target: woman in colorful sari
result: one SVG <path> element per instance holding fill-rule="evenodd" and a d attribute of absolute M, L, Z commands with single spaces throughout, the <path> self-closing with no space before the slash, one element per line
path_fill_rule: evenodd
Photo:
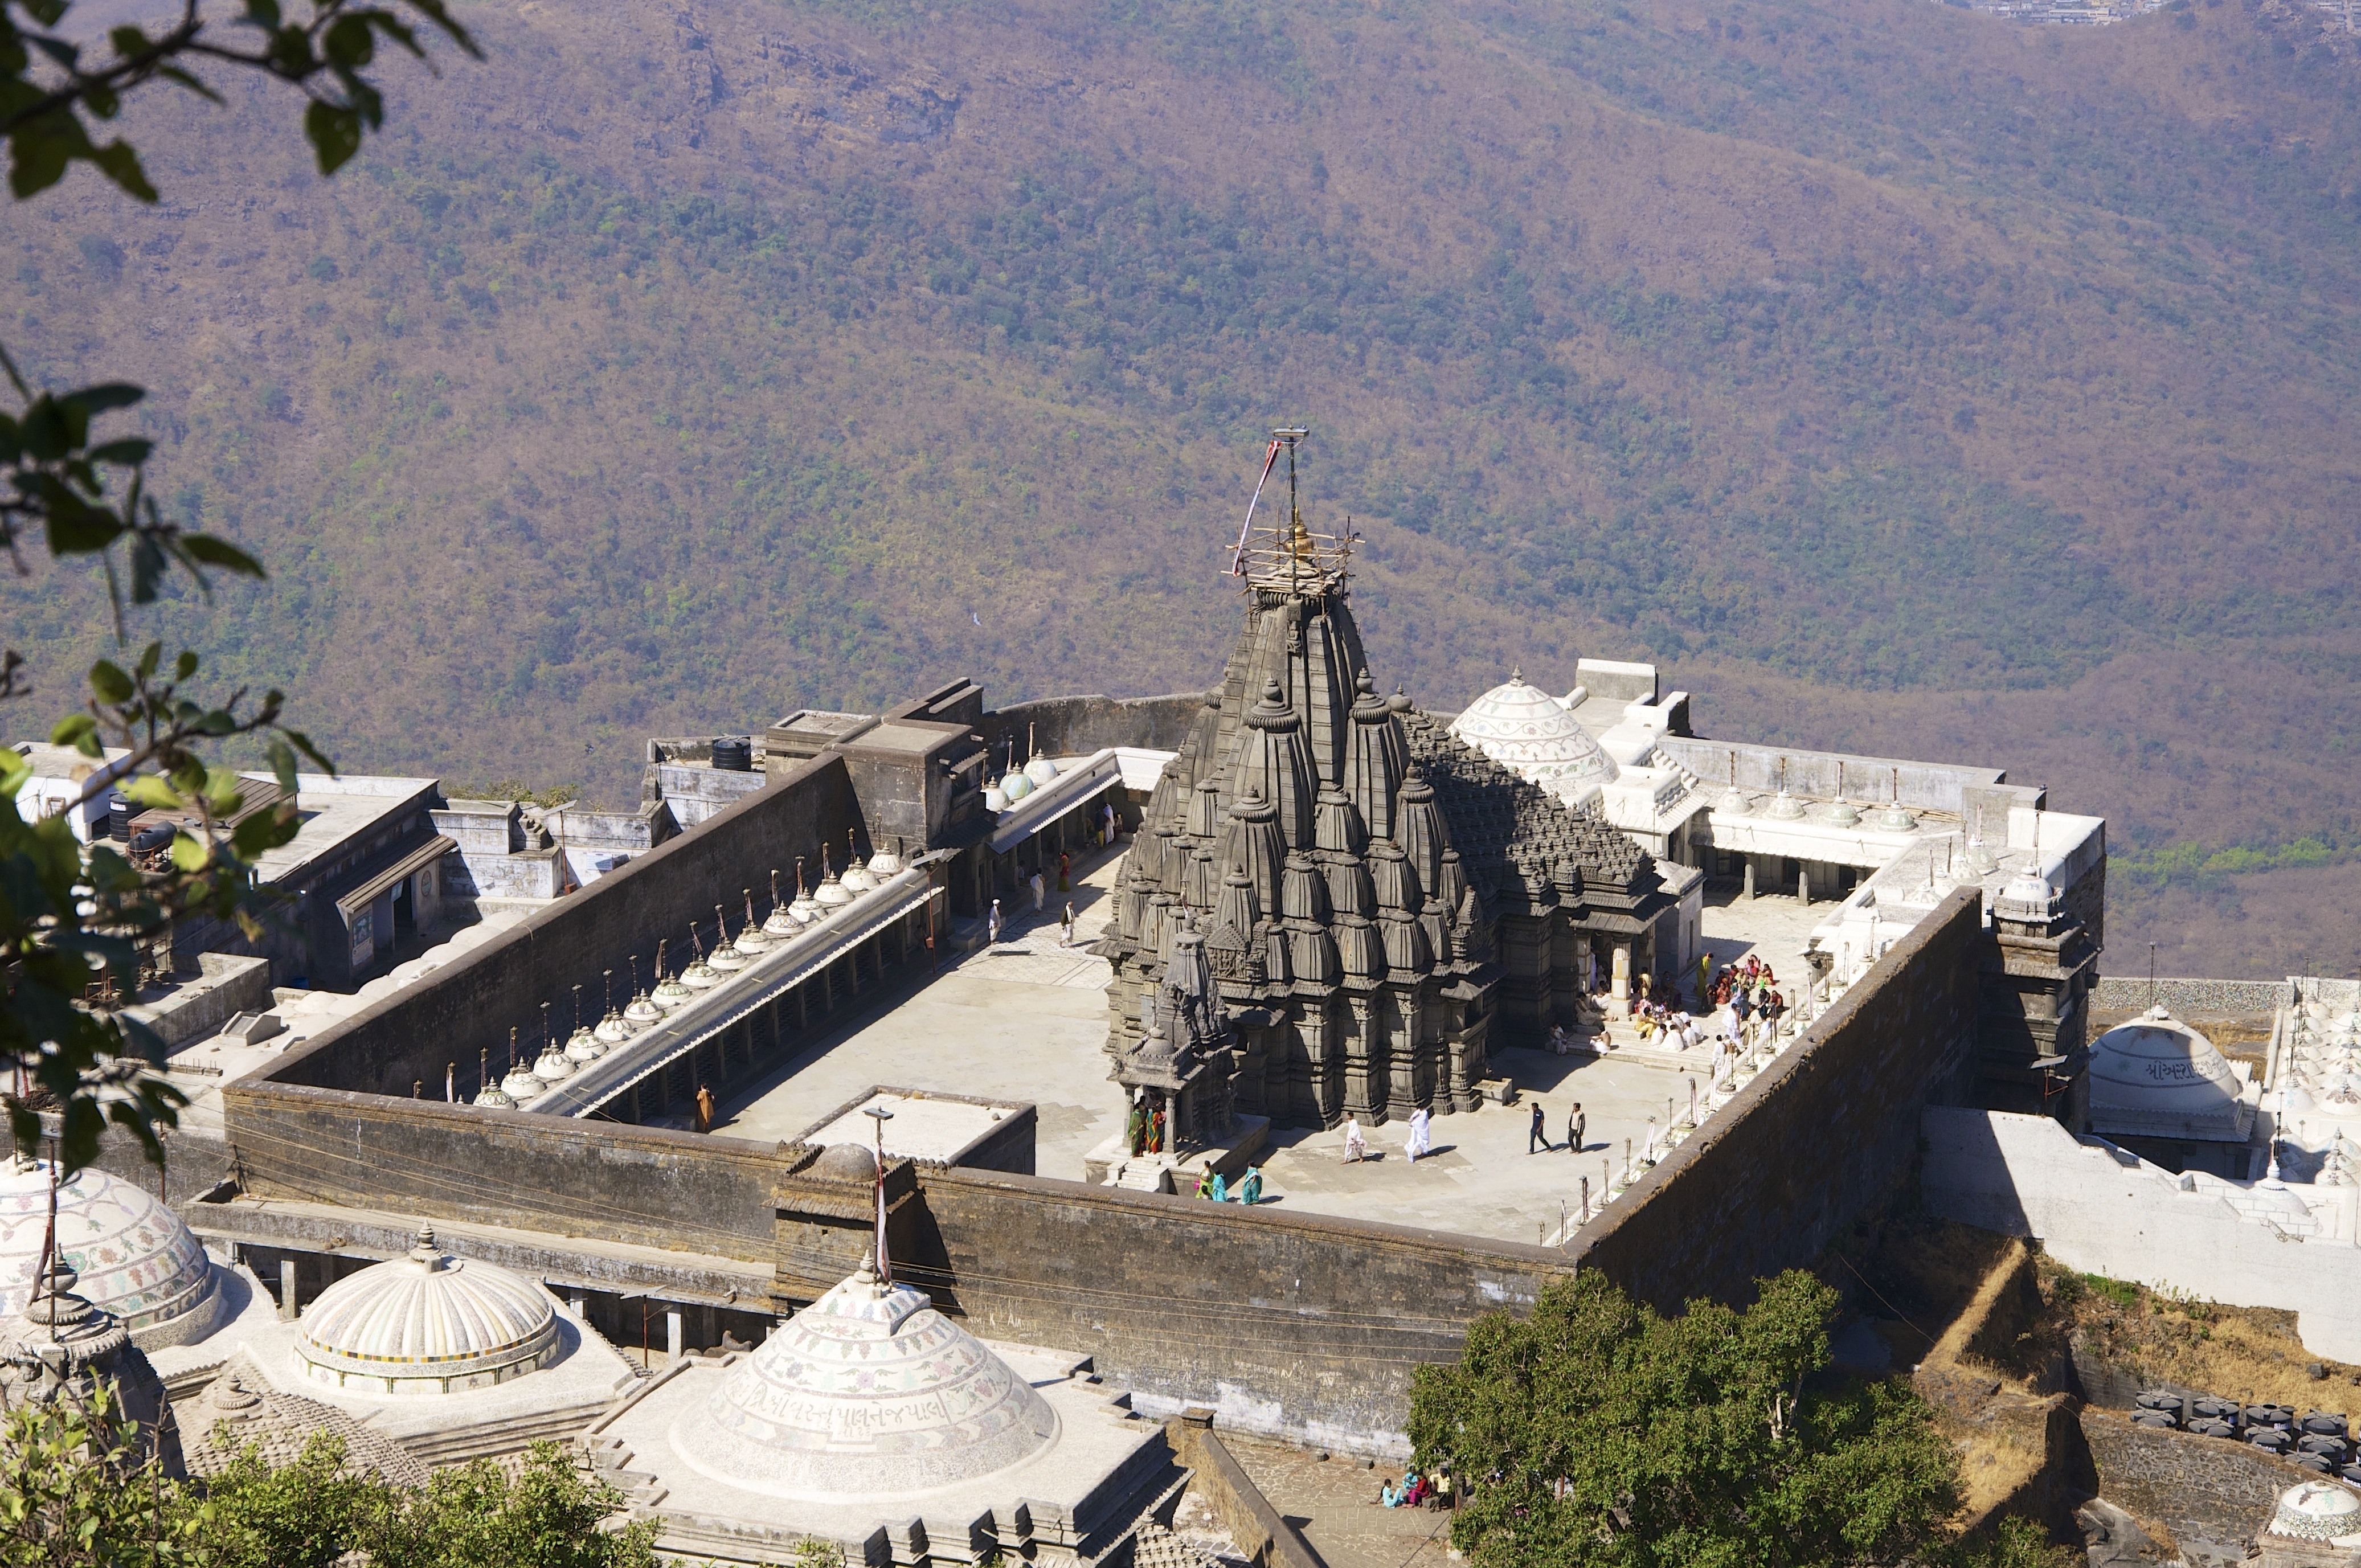
<path fill-rule="evenodd" d="M 1235 1191 L 1235 1201 L 1245 1205 L 1251 1206 L 1259 1202 L 1262 1192 L 1263 1179 L 1257 1168 L 1248 1167 Z"/>

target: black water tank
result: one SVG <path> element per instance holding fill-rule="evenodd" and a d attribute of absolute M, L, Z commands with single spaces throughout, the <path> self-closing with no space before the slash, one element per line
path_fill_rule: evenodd
<path fill-rule="evenodd" d="M 2236 1437 L 2236 1430 L 2234 1425 L 2226 1420 L 2202 1418 L 2190 1423 L 2187 1430 L 2196 1434 L 2218 1438 L 2229 1439 Z"/>
<path fill-rule="evenodd" d="M 118 792 L 110 796 L 108 806 L 108 836 L 117 841 L 126 840 L 129 836 L 129 824 L 137 809 L 128 797 Z"/>
<path fill-rule="evenodd" d="M 2341 1473 L 2345 1479 L 2361 1485 L 2361 1463 L 2344 1466 Z"/>
<path fill-rule="evenodd" d="M 2317 1454 L 2306 1453 L 2291 1455 L 2292 1462 L 2298 1465 L 2323 1475 L 2334 1475 L 2337 1472 L 2337 1466 L 2332 1460 Z"/>
<path fill-rule="evenodd" d="M 134 852 L 145 853 L 166 848 L 172 842 L 175 833 L 172 828 L 163 825 L 157 825 L 141 830 L 131 839 L 129 846 Z"/>
<path fill-rule="evenodd" d="M 2179 1417 L 2170 1411 L 2143 1409 L 2134 1413 L 2132 1419 L 2135 1423 L 2148 1427 L 2167 1429 L 2176 1428 L 2179 1424 Z"/>
<path fill-rule="evenodd" d="M 2193 1406 L 2193 1414 L 2212 1420 L 2235 1422 L 2243 1409 L 2235 1402 L 2209 1397 L 2197 1399 Z"/>
<path fill-rule="evenodd" d="M 2341 1461 L 2345 1455 L 2345 1442 L 2342 1437 L 2317 1433 L 2308 1433 L 2297 1439 L 2296 1447 L 2303 1453 L 2330 1455 Z"/>
<path fill-rule="evenodd" d="M 2251 1431 L 2247 1439 L 2251 1444 L 2275 1453 L 2284 1453 L 2291 1444 L 2285 1431 L 2266 1428 Z"/>
<path fill-rule="evenodd" d="M 2247 1407 L 2246 1413 L 2246 1423 L 2251 1427 L 2286 1429 L 2293 1426 L 2294 1413 L 2291 1408 L 2274 1404 L 2261 1404 Z"/>
<path fill-rule="evenodd" d="M 2344 1438 L 2348 1432 L 2346 1418 L 2341 1415 L 2314 1411 L 2306 1414 L 2301 1422 L 2302 1430 L 2309 1433 L 2333 1435 Z"/>
<path fill-rule="evenodd" d="M 2136 1395 L 2136 1404 L 2142 1409 L 2180 1412 L 2182 1403 L 2181 1396 L 2168 1390 L 2147 1390 Z"/>
<path fill-rule="evenodd" d="M 721 737 L 713 740 L 711 750 L 711 765 L 714 770 L 750 773 L 753 769 L 752 740 L 744 737 Z"/>

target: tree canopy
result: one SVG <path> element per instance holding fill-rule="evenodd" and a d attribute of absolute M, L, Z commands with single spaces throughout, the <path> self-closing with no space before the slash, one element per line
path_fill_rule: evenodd
<path fill-rule="evenodd" d="M 1444 1464 L 1474 1489 L 1453 1522 L 1453 1543 L 1481 1568 L 1817 1568 L 1896 1562 L 1939 1537 L 1960 1506 L 1957 1460 L 1926 1405 L 1899 1382 L 1830 1379 L 1828 1326 L 1839 1299 L 1832 1288 L 1801 1270 L 1763 1282 L 1758 1300 L 1743 1310 L 1700 1299 L 1673 1318 L 1635 1301 L 1595 1270 L 1549 1284 L 1527 1318 L 1495 1313 L 1476 1324 L 1458 1365 L 1418 1369 L 1408 1431 L 1422 1463 Z"/>
<path fill-rule="evenodd" d="M 112 1401 L 104 1391 L 88 1409 L 71 1401 L 16 1408 L 0 1416 L 0 1561 L 25 1568 L 325 1568 L 357 1551 L 375 1568 L 655 1568 L 653 1523 L 601 1528 L 624 1504 L 620 1493 L 579 1473 L 559 1444 L 537 1442 L 512 1474 L 489 1460 L 440 1470 L 423 1488 L 407 1488 L 347 1466 L 342 1439 L 316 1433 L 295 1461 L 274 1470 L 250 1448 L 210 1481 L 173 1481 L 113 1416 Z"/>

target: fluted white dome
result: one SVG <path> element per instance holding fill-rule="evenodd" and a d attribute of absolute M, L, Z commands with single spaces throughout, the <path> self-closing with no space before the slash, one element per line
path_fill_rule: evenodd
<path fill-rule="evenodd" d="M 2219 1050 L 2202 1034 L 2158 1006 L 2140 1017 L 2104 1032 L 2090 1049 L 2090 1109 L 2092 1131 L 2101 1135 L 2147 1135 L 2243 1142 L 2252 1125 L 2253 1109 L 2243 1101 L 2241 1082 Z"/>
<path fill-rule="evenodd" d="M 57 1240 L 67 1265 L 80 1277 L 75 1293 L 116 1318 L 141 1345 L 184 1343 L 208 1330 L 220 1304 L 215 1278 L 201 1243 L 179 1218 L 150 1193 L 98 1168 L 84 1168 L 59 1188 Z M 23 1311 L 43 1246 L 49 1203 L 49 1164 L 12 1157 L 0 1162 L 0 1321 Z"/>
<path fill-rule="evenodd" d="M 1059 1418 L 1037 1390 L 984 1345 L 933 1309 L 928 1296 L 905 1284 L 884 1286 L 865 1260 L 861 1269 L 794 1317 L 752 1354 L 706 1404 L 683 1415 L 672 1428 L 671 1445 L 696 1470 L 737 1488 L 806 1500 L 851 1502 L 875 1496 L 920 1492 L 976 1480 L 1028 1459 L 1057 1440 Z"/>
<path fill-rule="evenodd" d="M 1523 680 L 1521 672 L 1473 701 L 1450 725 L 1450 732 L 1474 749 L 1576 806 L 1598 802 L 1605 785 L 1619 777 L 1618 765 L 1557 699 Z"/>
<path fill-rule="evenodd" d="M 430 1395 L 489 1387 L 531 1373 L 555 1360 L 560 1346 L 554 1299 L 540 1286 L 499 1266 L 451 1257 L 436 1246 L 431 1230 L 422 1230 L 409 1255 L 372 1266 L 332 1285 L 302 1314 L 293 1350 L 300 1368 L 309 1380 L 363 1395 Z"/>

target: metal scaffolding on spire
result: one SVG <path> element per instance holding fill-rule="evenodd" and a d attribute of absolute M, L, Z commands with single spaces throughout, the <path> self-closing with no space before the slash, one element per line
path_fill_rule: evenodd
<path fill-rule="evenodd" d="M 1233 553 L 1230 575 L 1244 578 L 1254 588 L 1301 596 L 1318 596 L 1342 589 L 1348 576 L 1350 556 L 1356 538 L 1348 518 L 1343 532 L 1330 533 L 1312 529 L 1304 522 L 1300 503 L 1298 446 L 1310 433 L 1307 427 L 1279 427 L 1273 430 L 1265 462 Z M 1287 459 L 1289 499 L 1285 517 L 1256 529 L 1255 519 L 1258 502 L 1283 450 Z"/>

